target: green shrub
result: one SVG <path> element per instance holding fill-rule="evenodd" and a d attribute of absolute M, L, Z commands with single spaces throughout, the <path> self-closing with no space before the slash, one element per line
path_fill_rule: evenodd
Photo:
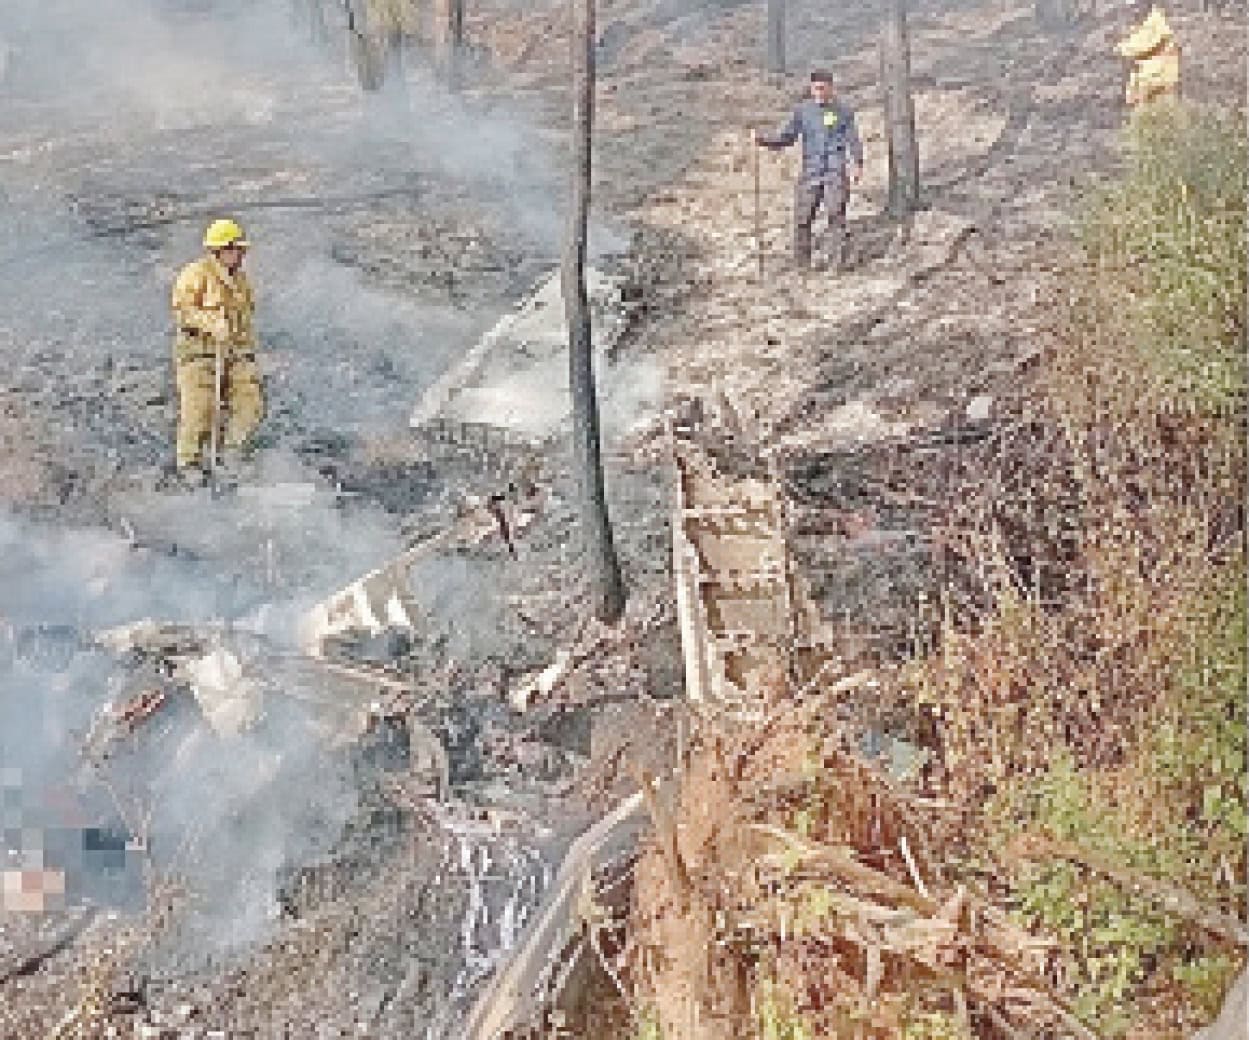
<path fill-rule="evenodd" d="M 657 1017 L 650 1011 L 646 1011 L 639 1016 L 637 1022 L 636 1040 L 662 1040 L 662 1029 Z"/>
<path fill-rule="evenodd" d="M 1130 1024 L 1129 1005 L 1154 959 L 1178 939 L 1177 926 L 1151 903 L 1068 861 L 1024 862 L 1011 879 L 1012 902 L 1022 924 L 1055 938 L 1061 942 L 1064 980 L 1078 1016 L 1107 1036 L 1119 1036 Z M 1005 841 L 1020 824 L 1027 829 L 1045 831 L 1055 837 L 1109 857 L 1123 865 L 1142 869 L 1158 866 L 1153 846 L 1127 837 L 1132 831 L 1118 816 L 1117 807 L 1107 803 L 1067 754 L 1060 753 L 1049 772 L 1014 793 L 1012 806 L 995 805 Z"/>
<path fill-rule="evenodd" d="M 1244 696 L 1249 674 L 1245 637 L 1249 616 L 1242 556 L 1235 557 L 1224 570 L 1221 582 L 1192 599 L 1183 651 L 1167 680 L 1167 696 L 1160 708 L 1146 756 L 1147 795 L 1165 810 L 1172 829 L 1183 830 L 1190 840 L 1184 854 L 1191 857 L 1189 884 L 1204 898 L 1219 898 L 1209 879 L 1225 874 L 1243 878 L 1249 825 L 1249 710 Z M 1232 906 L 1229 911 L 1242 914 L 1243 906 Z"/>
<path fill-rule="evenodd" d="M 1194 402 L 1221 408 L 1240 399 L 1244 388 L 1244 336 L 1246 328 L 1246 167 L 1245 127 L 1237 117 L 1182 104 L 1155 105 L 1137 114 L 1129 126 L 1124 175 L 1088 198 L 1082 222 L 1082 243 L 1093 274 L 1093 293 L 1084 303 L 1096 312 L 1085 317 L 1105 335 L 1120 336 L 1135 346 L 1141 365 L 1150 372 L 1165 396 L 1186 406 Z"/>
<path fill-rule="evenodd" d="M 1191 961 L 1175 964 L 1172 969 L 1172 976 L 1185 990 L 1207 1020 L 1215 1018 L 1221 1009 L 1224 998 L 1239 968 L 1237 961 L 1224 952 L 1209 956 L 1200 956 Z"/>
<path fill-rule="evenodd" d="M 1238 557 L 1226 566 L 1221 579 L 1192 599 L 1187 612 L 1190 628 L 1174 636 L 1185 644 L 1169 674 L 1158 675 L 1157 719 L 1147 721 L 1134 754 L 1121 772 L 1131 783 L 1078 769 L 1070 753 L 1059 751 L 1046 772 L 1013 785 L 989 808 L 1002 844 L 1020 830 L 1043 832 L 1131 870 L 1185 888 L 1230 913 L 1243 914 L 1243 883 L 1249 777 L 1246 770 L 1246 655 L 1243 636 L 1247 619 L 1242 565 Z M 1208 1013 L 1235 971 L 1235 962 L 1224 953 L 1189 956 L 1184 923 L 1151 901 L 1083 867 L 1061 861 L 1023 863 L 1010 880 L 1014 908 L 1023 923 L 1061 941 L 1065 979 L 1078 1015 L 1109 1037 L 1121 1034 L 1131 1022 L 1134 999 L 1156 964 L 1166 964 L 1194 1007 Z"/>
<path fill-rule="evenodd" d="M 792 998 L 780 985 L 764 979 L 760 984 L 756 1003 L 758 1014 L 759 1040 L 813 1040 L 813 1033 L 794 1010 Z"/>

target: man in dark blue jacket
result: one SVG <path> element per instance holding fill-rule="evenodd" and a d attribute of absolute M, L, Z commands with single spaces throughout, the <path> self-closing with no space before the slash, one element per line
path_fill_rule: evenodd
<path fill-rule="evenodd" d="M 863 150 L 853 111 L 838 97 L 831 73 L 819 69 L 810 75 L 810 97 L 799 104 L 784 127 L 775 135 L 756 133 L 755 140 L 760 146 L 776 149 L 788 147 L 802 139 L 802 171 L 795 188 L 794 219 L 794 252 L 797 265 L 807 269 L 811 264 L 812 225 L 822 201 L 828 216 L 834 267 L 840 268 L 845 263 L 846 213 L 850 183 L 860 180 L 863 164 Z"/>

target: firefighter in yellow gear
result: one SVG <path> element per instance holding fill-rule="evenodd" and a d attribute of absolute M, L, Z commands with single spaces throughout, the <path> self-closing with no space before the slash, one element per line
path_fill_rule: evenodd
<path fill-rule="evenodd" d="M 1161 8 L 1155 5 L 1141 24 L 1119 43 L 1117 53 L 1133 62 L 1126 88 L 1126 103 L 1132 108 L 1160 97 L 1178 94 L 1180 77 L 1180 48 Z"/>
<path fill-rule="evenodd" d="M 224 421 L 224 430 L 217 431 L 225 449 L 243 449 L 263 416 L 263 401 L 256 360 L 253 289 L 242 267 L 249 246 L 241 226 L 227 218 L 211 223 L 204 237 L 205 256 L 186 266 L 178 275 L 171 295 L 176 328 L 174 359 L 179 399 L 176 458 L 180 472 L 205 465 L 205 444 L 210 441 L 214 421 Z M 221 363 L 221 401 L 217 400 L 218 355 Z"/>

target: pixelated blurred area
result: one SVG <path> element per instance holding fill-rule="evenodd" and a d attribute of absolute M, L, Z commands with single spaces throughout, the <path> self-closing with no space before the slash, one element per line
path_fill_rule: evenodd
<path fill-rule="evenodd" d="M 3 771 L 3 816 L 0 827 L 3 838 L 3 908 L 14 912 L 51 913 L 84 904 L 136 908 L 144 903 L 142 845 L 112 811 L 92 813 L 77 792 L 66 784 L 39 787 L 23 782 L 22 770 L 9 767 Z M 95 824 L 88 822 L 94 814 L 98 818 Z"/>
<path fill-rule="evenodd" d="M 64 871 L 7 869 L 0 873 L 0 910 L 12 912 L 47 912 L 63 910 L 66 887 L 66 879 Z"/>

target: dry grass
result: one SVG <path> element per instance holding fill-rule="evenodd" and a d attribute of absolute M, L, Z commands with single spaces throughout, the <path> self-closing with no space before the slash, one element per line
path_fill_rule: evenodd
<path fill-rule="evenodd" d="M 986 856 L 996 864 L 1004 898 L 1026 922 L 1058 936 L 1066 948 L 1055 969 L 1083 1018 L 1110 1036 L 1143 1029 L 1151 1036 L 1181 1035 L 1209 1014 L 1241 956 L 1233 942 L 1132 893 L 1133 886 L 1088 868 L 1089 860 L 1117 862 L 1146 886 L 1170 883 L 1197 894 L 1192 903 L 1206 912 L 1244 918 L 1246 837 L 1244 567 L 1244 130 L 1223 117 L 1178 106 L 1150 113 L 1129 129 L 1129 163 L 1122 179 L 1094 197 L 1084 221 L 1084 254 L 1068 280 L 1064 345 L 1041 375 L 1039 421 L 1055 448 L 1026 472 L 1034 500 L 1062 504 L 1048 528 L 1003 530 L 995 502 L 971 499 L 948 535 L 976 567 L 980 607 L 971 618 L 948 605 L 936 649 L 905 670 L 902 692 L 935 713 L 943 782 L 955 797 L 985 808 Z M 999 854 L 1002 842 L 1028 834 L 1067 841 L 1075 859 L 1007 863 Z M 1061 590 L 1026 581 L 1017 564 L 1021 556 L 1063 561 Z M 1019 463 L 1008 455 L 999 462 L 1004 473 Z"/>
<path fill-rule="evenodd" d="M 658 808 L 656 842 L 638 866 L 631 978 L 640 995 L 644 1027 L 669 1040 L 733 1035 L 777 1038 L 971 1036 L 974 1022 L 1045 1023 L 1070 1035 L 1089 1036 L 1043 977 L 1044 949 L 981 894 L 946 877 L 940 840 L 926 809 L 847 750 L 838 731 L 826 723 L 828 703 L 818 699 L 759 731 L 721 729 L 693 754 L 672 815 Z"/>

